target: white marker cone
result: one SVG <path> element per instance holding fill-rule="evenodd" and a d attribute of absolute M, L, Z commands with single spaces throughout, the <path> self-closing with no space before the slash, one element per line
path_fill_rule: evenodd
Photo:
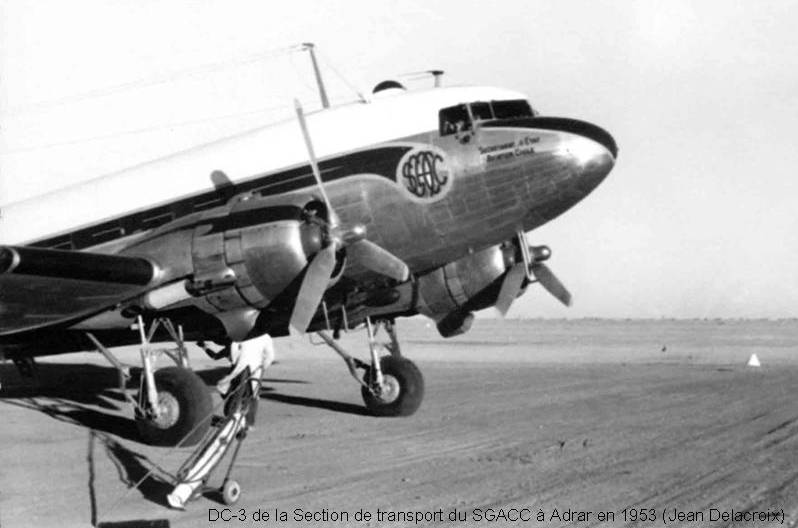
<path fill-rule="evenodd" d="M 747 363 L 748 368 L 749 367 L 761 367 L 761 364 L 756 354 L 754 352 L 750 357 Z"/>

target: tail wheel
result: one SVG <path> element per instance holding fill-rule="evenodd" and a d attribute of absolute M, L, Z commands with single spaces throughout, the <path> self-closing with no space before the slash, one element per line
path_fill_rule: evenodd
<path fill-rule="evenodd" d="M 383 384 L 379 387 L 375 387 L 373 392 L 362 386 L 361 393 L 367 408 L 373 415 L 384 417 L 409 416 L 416 412 L 420 406 L 424 395 L 424 380 L 421 372 L 413 362 L 403 357 L 385 356 L 379 359 L 383 377 Z M 371 372 L 367 371 L 363 380 L 368 384 L 373 384 Z"/>
<path fill-rule="evenodd" d="M 209 428 L 212 411 L 212 402 L 210 392 L 200 377 L 190 370 L 178 367 L 168 367 L 159 370 L 154 373 L 159 409 L 158 418 L 137 417 L 136 422 L 138 430 L 143 440 L 148 444 L 166 446 L 174 446 L 180 444 L 186 446 L 196 444 L 205 434 Z"/>

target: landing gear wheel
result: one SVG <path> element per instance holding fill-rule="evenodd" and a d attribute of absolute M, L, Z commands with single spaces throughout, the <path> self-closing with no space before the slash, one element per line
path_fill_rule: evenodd
<path fill-rule="evenodd" d="M 222 495 L 222 499 L 225 505 L 232 505 L 236 503 L 240 497 L 241 491 L 240 486 L 237 481 L 233 480 L 226 480 L 223 485 L 221 491 Z"/>
<path fill-rule="evenodd" d="M 209 428 L 212 409 L 211 395 L 206 385 L 194 372 L 180 367 L 168 367 L 156 371 L 154 375 L 160 413 L 158 418 L 137 417 L 136 422 L 139 433 L 145 442 L 152 445 L 174 446 L 183 441 L 182 446 L 194 445 L 203 437 Z"/>
<path fill-rule="evenodd" d="M 379 359 L 383 377 L 383 384 L 374 394 L 365 387 L 361 387 L 361 393 L 366 406 L 373 415 L 383 417 L 409 416 L 416 412 L 420 406 L 424 395 L 424 380 L 421 372 L 413 362 L 403 357 L 385 356 Z M 372 383 L 371 371 L 367 371 L 363 380 L 368 384 Z"/>

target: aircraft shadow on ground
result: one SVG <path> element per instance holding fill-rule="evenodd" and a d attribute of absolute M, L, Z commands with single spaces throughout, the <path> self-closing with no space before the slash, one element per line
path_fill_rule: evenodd
<path fill-rule="evenodd" d="M 14 365 L 9 363 L 0 364 L 0 380 L 4 381 L 0 395 L 0 402 L 36 410 L 58 420 L 79 425 L 89 429 L 116 435 L 127 440 L 140 441 L 138 431 L 119 385 L 118 370 L 108 365 L 42 362 L 37 364 L 37 376 L 35 380 L 27 380 L 20 377 Z M 273 385 L 290 384 L 309 384 L 304 379 L 263 378 L 262 398 L 282 403 L 312 407 L 358 415 L 369 415 L 363 407 L 349 403 L 282 394 L 275 389 Z M 195 371 L 205 383 L 212 387 L 230 370 L 228 365 Z M 138 387 L 141 368 L 131 368 L 131 381 L 126 385 L 135 392 Z"/>
<path fill-rule="evenodd" d="M 230 371 L 230 366 L 217 366 L 211 368 L 200 370 L 196 370 L 195 373 L 208 385 L 213 386 Z M 270 384 L 308 384 L 311 383 L 305 380 L 279 378 L 262 378 L 262 383 L 267 386 Z"/>
<path fill-rule="evenodd" d="M 350 403 L 312 398 L 290 395 L 274 392 L 265 392 L 262 390 L 260 397 L 263 399 L 293 405 L 318 408 L 328 410 L 345 413 L 364 416 L 370 416 L 370 414 L 364 406 Z"/>
<path fill-rule="evenodd" d="M 304 380 L 262 377 L 261 399 L 294 405 L 317 408 L 358 415 L 370 416 L 365 407 L 349 403 L 284 394 L 275 389 L 271 384 L 309 384 L 310 382 Z M 225 375 L 229 372 L 229 367 L 217 367 L 196 372 L 208 385 L 214 385 Z M 261 409 L 261 413 L 268 411 Z"/>
<path fill-rule="evenodd" d="M 41 412 L 58 420 L 79 425 L 91 429 L 114 434 L 129 440 L 139 440 L 138 433 L 134 420 L 119 414 L 127 411 L 124 396 L 120 389 L 118 372 L 114 368 L 88 364 L 58 363 L 41 363 L 37 365 L 36 378 L 29 380 L 20 378 L 12 364 L 0 364 L 0 380 L 13 380 L 12 384 L 4 381 L 0 396 L 0 402 L 24 407 Z"/>
<path fill-rule="evenodd" d="M 89 492 L 91 500 L 92 516 L 93 523 L 96 525 L 97 510 L 94 485 L 94 470 L 95 444 L 99 444 L 104 448 L 105 454 L 115 467 L 120 480 L 130 489 L 135 487 L 142 497 L 149 501 L 164 507 L 169 507 L 165 497 L 174 488 L 167 473 L 145 456 L 124 446 L 109 435 L 92 431 L 90 439 L 88 458 L 90 466 L 90 473 Z"/>
<path fill-rule="evenodd" d="M 165 497 L 172 488 L 168 474 L 146 457 L 117 441 L 114 436 L 136 442 L 140 441 L 135 421 L 121 414 L 131 414 L 119 385 L 118 373 L 115 368 L 88 364 L 58 363 L 42 363 L 37 366 L 37 379 L 29 381 L 20 378 L 13 365 L 0 363 L 0 379 L 4 381 L 0 395 L 0 403 L 18 406 L 44 413 L 54 419 L 89 429 L 90 438 L 88 458 L 92 477 L 89 484 L 93 524 L 96 525 L 98 513 L 95 498 L 93 471 L 98 447 L 102 448 L 115 467 L 120 480 L 129 488 L 136 487 L 143 499 L 168 508 Z M 284 394 L 276 391 L 272 385 L 310 383 L 304 380 L 264 378 L 261 399 L 292 405 L 297 405 L 366 416 L 370 415 L 362 405 Z M 229 371 L 229 367 L 215 367 L 196 372 L 206 383 L 212 386 Z M 133 369 L 128 388 L 137 388 L 140 369 Z M 205 497 L 221 503 L 218 493 L 208 492 Z"/>

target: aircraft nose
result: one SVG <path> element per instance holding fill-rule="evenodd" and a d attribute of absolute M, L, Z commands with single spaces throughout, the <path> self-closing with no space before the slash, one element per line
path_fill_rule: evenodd
<path fill-rule="evenodd" d="M 602 147 L 612 156 L 613 160 L 617 158 L 618 152 L 617 144 L 611 134 L 602 128 L 589 122 L 569 118 L 549 117 L 539 117 L 534 119 L 536 127 L 552 131 L 565 132 L 571 137 L 582 138 L 590 142 L 583 141 L 581 145 L 585 145 L 585 149 L 590 150 L 589 144 Z M 595 154 L 592 151 L 584 154 Z"/>
<path fill-rule="evenodd" d="M 564 140 L 558 152 L 560 156 L 568 159 L 577 173 L 577 187 L 586 194 L 590 192 L 604 180 L 614 166 L 617 155 L 617 147 L 612 137 L 608 133 L 605 138 L 596 138 L 579 135 L 573 135 Z"/>
<path fill-rule="evenodd" d="M 602 128 L 589 122 L 566 118 L 548 117 L 537 117 L 535 125 L 540 128 L 560 133 L 559 144 L 555 151 L 556 155 L 565 161 L 576 173 L 575 184 L 578 194 L 584 196 L 589 193 L 605 179 L 614 166 L 618 153 L 618 147 L 612 135 Z"/>
<path fill-rule="evenodd" d="M 530 230 L 558 216 L 575 205 L 594 190 L 607 176 L 614 166 L 618 153 L 618 147 L 612 135 L 602 128 L 589 122 L 567 118 L 538 116 L 531 118 L 498 120 L 487 123 L 482 127 L 496 129 L 507 128 L 528 130 L 535 155 L 529 158 L 529 169 L 525 175 L 531 182 L 545 181 L 548 193 L 534 193 L 530 198 L 531 204 L 524 221 L 524 229 Z"/>
<path fill-rule="evenodd" d="M 542 132 L 556 145 L 553 149 L 555 154 L 565 160 L 569 165 L 576 164 L 585 174 L 587 178 L 594 177 L 600 174 L 606 175 L 613 167 L 618 155 L 618 148 L 615 140 L 610 133 L 598 126 L 588 122 L 570 118 L 537 116 L 533 118 L 520 118 L 490 121 L 482 126 L 487 129 L 510 128 L 536 130 Z M 551 151 L 549 147 L 545 149 Z"/>

